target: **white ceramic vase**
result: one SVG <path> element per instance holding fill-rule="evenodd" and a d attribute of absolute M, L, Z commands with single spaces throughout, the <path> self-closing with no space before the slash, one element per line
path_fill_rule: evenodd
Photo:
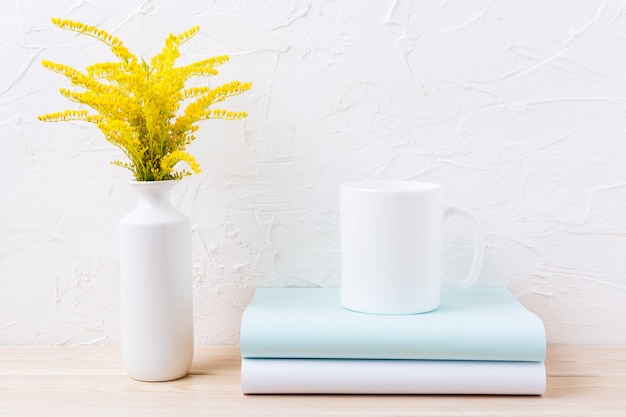
<path fill-rule="evenodd" d="M 121 297 L 120 301 L 121 341 L 122 356 L 127 373 L 133 379 L 144 381 L 166 381 L 181 378 L 187 374 L 192 361 L 194 345 L 193 332 L 193 303 L 191 245 L 191 230 L 188 218 L 173 207 L 170 202 L 170 191 L 179 181 L 132 181 L 131 185 L 138 194 L 138 204 L 132 211 L 119 220 L 120 243 Z"/>

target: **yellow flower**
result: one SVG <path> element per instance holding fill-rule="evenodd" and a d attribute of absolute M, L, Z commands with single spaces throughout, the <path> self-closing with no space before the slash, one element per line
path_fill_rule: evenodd
<path fill-rule="evenodd" d="M 180 162 L 186 162 L 190 169 L 195 173 L 199 173 L 200 169 L 199 165 L 191 154 L 181 150 L 176 150 L 165 157 L 161 161 L 161 168 L 162 172 L 166 175 L 170 175 L 174 176 L 178 178 L 182 178 L 182 176 L 191 175 L 189 171 L 184 170 L 175 172 L 173 167 Z"/>
<path fill-rule="evenodd" d="M 210 108 L 214 104 L 249 90 L 252 83 L 235 81 L 214 88 L 204 87 L 186 87 L 187 80 L 197 76 L 212 76 L 218 73 L 215 67 L 229 61 L 228 55 L 216 56 L 179 67 L 174 65 L 180 54 L 179 47 L 194 36 L 201 29 L 196 26 L 178 35 L 170 34 L 165 41 L 165 45 L 159 54 L 150 59 L 150 63 L 133 55 L 120 40 L 101 29 L 71 20 L 53 18 L 52 22 L 61 29 L 71 30 L 97 39 L 106 44 L 117 58 L 116 62 L 100 62 L 87 67 L 85 73 L 66 65 L 45 60 L 41 62 L 45 68 L 65 76 L 77 90 L 61 88 L 60 93 L 69 100 L 89 107 L 96 113 L 91 113 L 87 110 L 69 110 L 41 115 L 38 119 L 48 122 L 78 120 L 95 124 L 102 132 L 106 140 L 121 149 L 128 159 L 127 163 L 114 160 L 114 164 L 131 170 L 138 181 L 150 181 L 178 179 L 201 171 L 194 157 L 186 151 L 186 146 L 194 140 L 199 121 L 213 118 L 232 119 L 242 119 L 248 115 L 243 111 L 236 112 Z M 174 169 L 181 162 L 185 162 L 191 171 Z M 182 103 L 193 100 L 182 110 Z"/>

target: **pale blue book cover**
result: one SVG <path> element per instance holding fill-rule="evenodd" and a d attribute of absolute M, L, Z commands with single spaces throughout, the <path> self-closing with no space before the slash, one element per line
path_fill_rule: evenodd
<path fill-rule="evenodd" d="M 546 339 L 544 325 L 538 317 L 524 307 L 508 289 L 493 287 L 473 287 L 463 290 L 442 289 L 441 306 L 433 312 L 411 315 L 375 315 L 351 311 L 340 306 L 340 288 L 258 288 L 242 317 L 240 346 L 242 356 L 248 358 L 319 358 L 460 360 L 544 361 L 546 353 Z"/>

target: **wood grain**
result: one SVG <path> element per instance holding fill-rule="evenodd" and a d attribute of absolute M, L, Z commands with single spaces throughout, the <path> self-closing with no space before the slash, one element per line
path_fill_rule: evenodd
<path fill-rule="evenodd" d="M 548 375 L 548 387 L 545 396 L 519 396 L 353 396 L 333 395 L 243 396 L 240 390 L 240 360 L 238 347 L 197 347 L 191 372 L 184 379 L 162 383 L 143 383 L 129 379 L 123 369 L 118 348 L 112 347 L 0 347 L 0 416 L 280 416 L 562 416 L 626 416 L 626 346 L 604 347 L 550 346 L 546 363 Z"/>

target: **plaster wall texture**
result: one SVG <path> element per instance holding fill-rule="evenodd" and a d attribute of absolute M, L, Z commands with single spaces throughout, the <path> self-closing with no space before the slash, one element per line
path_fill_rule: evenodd
<path fill-rule="evenodd" d="M 472 207 L 483 221 L 487 249 L 480 285 L 508 286 L 524 305 L 544 319 L 550 344 L 626 344 L 626 82 L 626 3 L 619 1 L 353 1 L 156 1 L 0 0 L 0 169 L 4 178 L 0 201 L 0 345 L 89 345 L 118 343 L 119 278 L 117 221 L 135 205 L 129 172 L 108 163 L 122 156 L 94 126 L 80 123 L 42 124 L 36 115 L 73 107 L 57 91 L 69 82 L 39 65 L 43 58 L 84 68 L 90 63 L 113 59 L 106 47 L 95 40 L 57 29 L 49 20 L 54 15 L 97 25 L 123 39 L 131 51 L 149 58 L 160 50 L 166 36 L 201 24 L 201 33 L 183 48 L 181 63 L 227 52 L 231 58 L 210 86 L 235 79 L 254 82 L 252 91 L 227 101 L 224 108 L 249 111 L 245 121 L 204 121 L 192 149 L 204 172 L 186 179 L 173 191 L 173 204 L 192 219 L 196 344 L 238 344 L 240 317 L 256 286 L 335 286 L 339 284 L 339 185 L 344 181 L 372 179 L 416 180 L 442 183 L 447 201 Z M 442 267 L 449 274 L 465 272 L 472 254 L 469 226 L 460 219 L 446 223 Z"/>

